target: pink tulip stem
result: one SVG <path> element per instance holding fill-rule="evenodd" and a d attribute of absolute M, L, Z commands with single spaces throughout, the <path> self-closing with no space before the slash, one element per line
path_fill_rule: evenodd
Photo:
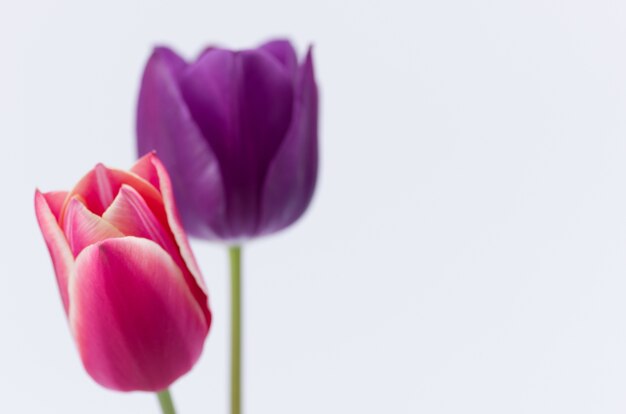
<path fill-rule="evenodd" d="M 157 393 L 157 395 L 163 414 L 176 414 L 171 395 L 168 388 Z"/>
<path fill-rule="evenodd" d="M 241 246 L 231 246 L 229 250 L 231 273 L 231 414 L 241 414 L 241 337 L 242 317 L 241 290 L 242 292 L 241 279 Z"/>

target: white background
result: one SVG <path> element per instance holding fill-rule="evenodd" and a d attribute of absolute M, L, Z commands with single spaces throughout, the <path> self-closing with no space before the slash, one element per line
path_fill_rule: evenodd
<path fill-rule="evenodd" d="M 208 43 L 248 48 L 276 35 L 291 36 L 301 53 L 313 41 L 321 96 L 321 173 L 317 195 L 306 216 L 287 232 L 249 244 L 245 251 L 245 389 L 247 413 L 372 413 L 481 414 L 624 413 L 626 403 L 626 3 L 618 1 L 364 1 L 318 0 L 307 4 L 288 0 L 241 1 L 2 1 L 0 8 L 0 218 L 0 405 L 5 413 L 158 413 L 155 397 L 144 393 L 119 394 L 99 388 L 84 372 L 67 328 L 48 255 L 35 220 L 32 203 L 34 189 L 67 189 L 98 161 L 126 169 L 134 161 L 134 109 L 140 73 L 154 43 L 165 43 L 191 58 Z M 223 246 L 196 241 L 193 245 L 208 283 L 215 321 L 202 358 L 192 372 L 174 385 L 173 393 L 181 413 L 227 413 L 227 262 Z"/>

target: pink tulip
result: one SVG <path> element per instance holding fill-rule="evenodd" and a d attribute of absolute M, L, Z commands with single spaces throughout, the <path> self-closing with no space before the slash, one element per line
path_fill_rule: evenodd
<path fill-rule="evenodd" d="M 35 193 L 35 206 L 37 218 L 51 256 L 63 304 L 85 369 L 101 386 L 120 391 L 161 391 L 190 370 L 199 357 L 211 323 L 206 290 L 177 213 L 169 176 L 156 155 L 148 154 L 139 160 L 129 172 L 108 168 L 99 164 L 77 183 L 71 192 Z"/>

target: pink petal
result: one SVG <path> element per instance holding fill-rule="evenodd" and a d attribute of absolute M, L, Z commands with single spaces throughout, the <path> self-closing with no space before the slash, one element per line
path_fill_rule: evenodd
<path fill-rule="evenodd" d="M 143 157 L 142 159 L 150 160 L 150 168 L 147 163 L 143 163 L 142 170 L 145 175 L 151 177 L 156 177 L 158 183 L 158 187 L 161 193 L 168 221 L 168 228 L 177 246 L 180 260 L 184 263 L 185 272 L 185 277 L 194 296 L 198 301 L 205 312 L 208 323 L 210 324 L 212 317 L 208 304 L 207 290 L 201 275 L 200 271 L 188 242 L 186 234 L 183 228 L 177 211 L 171 184 L 167 171 L 156 155 L 152 153 Z"/>
<path fill-rule="evenodd" d="M 83 201 L 88 210 L 99 216 L 106 210 L 113 201 L 122 185 L 126 184 L 134 188 L 138 191 L 154 213 L 158 220 L 167 226 L 167 220 L 166 215 L 159 192 L 156 188 L 147 181 L 133 173 L 106 167 L 99 163 L 97 166 L 83 177 L 69 194 L 61 213 L 60 222 L 62 226 L 65 219 L 65 212 L 70 199 L 78 195 Z"/>
<path fill-rule="evenodd" d="M 152 184 L 155 188 L 159 188 L 159 180 L 155 170 L 152 164 L 152 158 L 156 152 L 152 151 L 147 154 L 141 157 L 134 165 L 130 170 L 130 171 Z"/>
<path fill-rule="evenodd" d="M 200 270 L 197 264 L 181 222 L 175 202 L 173 191 L 170 179 L 166 169 L 159 159 L 153 154 L 151 158 L 153 166 L 159 179 L 159 189 L 161 193 L 167 215 L 170 230 L 173 234 L 180 251 L 182 257 L 198 285 L 205 293 L 207 290 L 202 278 Z"/>
<path fill-rule="evenodd" d="M 65 216 L 64 228 L 64 232 L 71 248 L 72 252 L 75 258 L 85 248 L 100 241 L 110 238 L 123 237 L 123 233 L 105 220 L 89 211 L 81 201 L 75 197 L 69 201 Z"/>
<path fill-rule="evenodd" d="M 196 282 L 194 277 L 181 255 L 180 249 L 175 243 L 173 234 L 167 229 L 162 227 L 138 192 L 131 187 L 124 184 L 115 200 L 103 215 L 103 219 L 108 221 L 126 235 L 150 239 L 160 245 L 174 260 L 181 269 L 190 289 L 200 305 L 206 312 L 208 322 L 211 318 L 207 305 L 207 294 Z"/>
<path fill-rule="evenodd" d="M 68 278 L 74 263 L 74 259 L 68 243 L 57 221 L 57 216 L 60 211 L 61 199 L 65 197 L 65 193 L 58 192 L 43 194 L 38 189 L 35 193 L 35 211 L 39 225 L 52 260 L 58 286 L 65 311 L 69 313 L 68 284 Z"/>
<path fill-rule="evenodd" d="M 131 237 L 106 240 L 88 247 L 77 257 L 75 269 L 70 278 L 69 291 L 71 306 L 69 319 L 84 366 L 97 383 L 108 388 L 123 391 L 139 390 L 148 391 L 158 391 L 167 387 L 179 377 L 189 371 L 200 355 L 209 326 L 197 301 L 192 297 L 180 269 L 168 254 L 155 243 L 149 240 Z"/>
<path fill-rule="evenodd" d="M 130 186 L 122 185 L 121 189 L 113 202 L 103 214 L 102 218 L 121 231 L 122 234 L 150 239 L 158 244 L 170 254 L 175 260 L 179 255 L 178 248 L 172 239 L 168 231 L 161 225 L 138 192 Z M 179 263 L 182 267 L 187 266 L 183 263 Z"/>
<path fill-rule="evenodd" d="M 79 194 L 90 210 L 95 212 L 99 215 L 112 201 L 117 190 L 110 170 L 99 162 L 83 179 L 82 178 L 71 192 L 70 199 Z M 68 199 L 66 206 L 69 201 Z"/>
<path fill-rule="evenodd" d="M 51 211 L 54 215 L 58 223 L 63 205 L 67 197 L 68 193 L 67 191 L 54 191 L 52 192 L 44 193 L 43 195 L 45 198 Z"/>

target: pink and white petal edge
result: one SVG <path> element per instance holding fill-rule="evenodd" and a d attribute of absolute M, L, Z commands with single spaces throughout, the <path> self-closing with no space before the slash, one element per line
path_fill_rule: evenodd
<path fill-rule="evenodd" d="M 170 178 L 166 168 L 153 151 L 139 159 L 135 165 L 131 169 L 132 172 L 139 175 L 146 180 L 151 182 L 158 181 L 158 188 L 163 198 L 168 222 L 171 230 L 180 249 L 181 255 L 192 275 L 203 292 L 207 295 L 207 289 L 202 278 L 201 273 L 189 244 L 188 239 L 182 225 L 175 202 Z"/>
<path fill-rule="evenodd" d="M 35 210 L 38 222 L 48 249 L 51 256 L 58 286 L 65 311 L 68 315 L 70 306 L 68 291 L 68 279 L 74 265 L 74 256 L 72 255 L 70 247 L 59 225 L 56 217 L 59 213 L 61 207 L 56 202 L 62 199 L 61 192 L 56 192 L 44 194 L 37 190 L 35 191 Z"/>

